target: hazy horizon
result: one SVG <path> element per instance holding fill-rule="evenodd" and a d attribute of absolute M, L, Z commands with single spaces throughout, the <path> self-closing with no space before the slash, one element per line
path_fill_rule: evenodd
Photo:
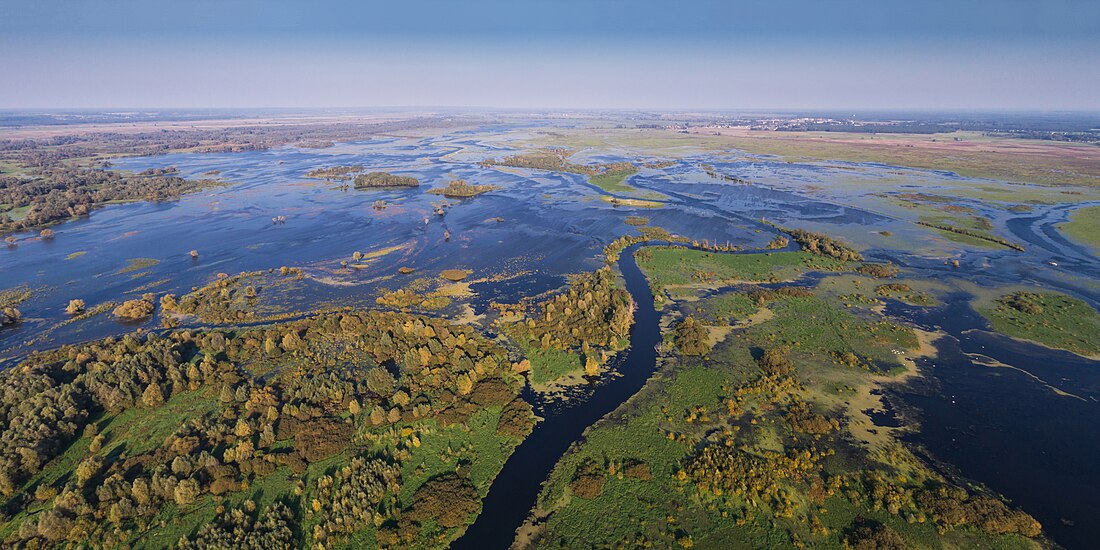
<path fill-rule="evenodd" d="M 668 6 L 655 2 L 568 0 L 551 4 L 483 0 L 460 4 L 436 0 L 375 5 L 346 2 L 172 2 L 123 0 L 95 3 L 18 0 L 0 5 L 0 71 L 9 83 L 0 90 L 0 109 L 425 108 L 747 110 L 1002 111 L 1100 111 L 1100 72 L 1093 67 L 1100 56 L 1100 4 L 1067 0 L 1038 3 L 990 1 L 905 3 L 850 0 L 825 4 L 803 0 L 741 3 L 697 1 Z"/>

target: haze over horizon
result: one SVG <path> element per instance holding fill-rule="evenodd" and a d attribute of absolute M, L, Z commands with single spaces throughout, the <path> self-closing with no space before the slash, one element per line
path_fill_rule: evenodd
<path fill-rule="evenodd" d="M 396 106 L 419 107 L 746 109 L 862 109 L 1099 110 L 1100 8 L 1099 3 L 1076 0 L 1033 3 L 983 0 L 961 3 L 845 0 L 826 4 L 801 0 L 742 3 L 697 1 L 668 6 L 655 2 L 567 0 L 555 4 L 485 0 L 463 4 L 435 0 L 398 3 L 205 1 L 187 3 L 123 0 L 94 3 L 9 1 L 0 5 L 0 70 L 8 84 L 0 88 L 0 108 L 204 108 Z"/>

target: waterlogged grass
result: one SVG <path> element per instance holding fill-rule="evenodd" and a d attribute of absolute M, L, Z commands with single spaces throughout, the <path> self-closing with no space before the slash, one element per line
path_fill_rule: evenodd
<path fill-rule="evenodd" d="M 580 356 L 575 353 L 553 349 L 543 349 L 535 347 L 524 347 L 524 353 L 531 364 L 531 379 L 534 384 L 541 385 L 553 382 L 565 376 L 582 372 L 583 364 Z"/>
<path fill-rule="evenodd" d="M 758 306 L 752 298 L 743 293 L 725 293 L 706 300 L 697 309 L 716 321 L 732 324 L 749 316 L 758 310 Z"/>
<path fill-rule="evenodd" d="M 738 387 L 749 387 L 762 377 L 753 349 L 791 345 L 797 385 L 791 390 L 815 409 L 835 418 L 851 413 L 853 395 L 867 388 L 872 374 L 866 369 L 836 363 L 833 353 L 839 349 L 896 362 L 892 349 L 916 347 L 916 335 L 864 310 L 853 314 L 831 293 L 806 296 L 775 295 L 766 301 L 775 316 L 736 333 L 716 347 L 707 359 L 667 356 L 660 370 L 639 393 L 587 431 L 583 440 L 558 462 L 539 495 L 538 506 L 548 516 L 534 543 L 539 548 L 609 547 L 700 548 L 844 548 L 847 535 L 860 516 L 887 525 L 915 548 L 1035 548 L 1037 544 L 1020 536 L 993 536 L 972 528 L 956 528 L 940 534 L 931 522 L 909 522 L 882 509 L 856 503 L 838 493 L 818 505 L 811 503 L 806 483 L 781 481 L 784 492 L 800 508 L 793 516 L 779 515 L 767 502 L 749 502 L 740 496 L 703 494 L 678 474 L 700 448 L 730 438 L 736 448 L 757 456 L 768 451 L 780 452 L 799 441 L 783 418 L 790 398 L 750 392 L 740 401 L 738 413 L 729 413 L 726 405 Z M 874 461 L 908 479 L 924 479 L 933 474 L 896 442 L 869 453 L 847 433 L 843 422 L 840 433 L 815 438 L 814 446 L 836 450 L 820 466 L 826 475 L 852 475 Z M 734 322 L 757 306 L 748 296 L 731 291 L 690 304 L 694 308 Z M 576 481 L 594 463 L 603 474 L 601 489 L 584 494 Z M 645 475 L 633 475 L 624 465 L 645 465 Z M 820 522 L 817 530 L 810 528 L 811 513 Z"/>
<path fill-rule="evenodd" d="M 517 441 L 496 432 L 501 412 L 500 405 L 478 411 L 467 420 L 466 425 L 457 424 L 443 428 L 437 428 L 427 437 L 421 437 L 421 446 L 412 448 L 410 456 L 402 465 L 402 484 L 399 499 L 403 506 L 410 504 L 415 493 L 428 479 L 447 472 L 453 472 L 458 468 L 468 468 L 470 480 L 482 497 L 486 495 L 493 479 L 497 476 Z"/>
<path fill-rule="evenodd" d="M 135 258 L 127 260 L 127 265 L 120 269 L 117 273 L 122 274 L 134 272 L 146 269 L 154 266 L 160 263 L 160 261 L 152 258 Z"/>
<path fill-rule="evenodd" d="M 599 174 L 589 176 L 589 182 L 606 192 L 611 193 L 631 193 L 636 189 L 624 183 L 627 178 L 637 173 L 637 168 L 632 166 L 628 169 L 616 170 L 608 170 Z"/>
<path fill-rule="evenodd" d="M 804 252 L 779 252 L 764 254 L 724 254 L 707 252 L 679 247 L 647 247 L 636 251 L 635 257 L 640 267 L 645 271 L 656 294 L 667 286 L 698 285 L 720 285 L 738 282 L 766 282 L 788 280 L 808 271 L 835 271 L 843 269 L 846 264 L 833 259 Z"/>
<path fill-rule="evenodd" d="M 1052 348 L 1061 349 L 1087 356 L 1100 356 L 1100 313 L 1083 301 L 1063 294 L 1051 292 L 1033 293 L 1015 293 L 1033 306 L 1020 308 L 1012 306 L 1009 294 L 991 303 L 977 304 L 975 309 L 989 320 L 994 330 L 1011 337 L 1033 341 Z"/>
<path fill-rule="evenodd" d="M 1069 239 L 1089 247 L 1096 253 L 1100 253 L 1100 205 L 1076 209 L 1070 214 L 1069 221 L 1057 226 Z"/>
<path fill-rule="evenodd" d="M 912 330 L 879 318 L 863 319 L 834 301 L 815 296 L 803 297 L 787 297 L 773 302 L 770 306 L 776 315 L 772 321 L 747 329 L 747 337 L 774 345 L 786 345 L 792 349 L 792 354 L 821 362 L 833 362 L 841 354 L 849 352 L 855 355 L 861 365 L 885 371 L 901 370 L 901 363 L 894 350 L 914 349 L 918 346 L 917 337 Z"/>

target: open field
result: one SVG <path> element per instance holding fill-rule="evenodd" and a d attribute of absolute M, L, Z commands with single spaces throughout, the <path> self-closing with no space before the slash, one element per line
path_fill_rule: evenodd
<path fill-rule="evenodd" d="M 1070 215 L 1069 220 L 1057 227 L 1069 238 L 1074 241 L 1090 247 L 1095 252 L 1100 253 L 1100 205 L 1076 209 Z"/>
<path fill-rule="evenodd" d="M 791 279 L 809 269 L 832 271 L 841 268 L 844 263 L 805 252 L 778 252 L 767 254 L 745 254 L 741 255 L 719 254 L 677 247 L 648 247 L 635 254 L 639 264 L 646 271 L 655 295 L 669 287 L 726 285 L 741 282 L 771 282 Z"/>
<path fill-rule="evenodd" d="M 1012 337 L 1036 342 L 1049 347 L 1066 350 L 1085 356 L 1095 357 L 1100 356 L 1100 342 L 1095 338 L 1100 331 L 1100 314 L 1083 301 L 1062 294 L 1051 292 L 1028 292 L 1021 291 L 1004 295 L 994 301 L 979 301 L 974 308 L 989 320 L 995 330 Z"/>
<path fill-rule="evenodd" d="M 947 134 L 864 134 L 836 132 L 815 132 L 761 131 L 739 128 L 698 127 L 682 132 L 658 129 L 630 130 L 608 129 L 582 133 L 561 131 L 546 134 L 539 142 L 578 148 L 592 147 L 621 148 L 670 156 L 734 149 L 757 155 L 772 155 L 788 161 L 842 161 L 877 163 L 925 169 L 952 171 L 964 176 L 1026 183 L 1092 186 L 1100 186 L 1100 147 L 1088 144 L 992 137 L 970 132 Z"/>

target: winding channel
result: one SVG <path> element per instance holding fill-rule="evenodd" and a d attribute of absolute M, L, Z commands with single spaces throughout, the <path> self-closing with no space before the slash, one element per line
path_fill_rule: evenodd
<path fill-rule="evenodd" d="M 634 260 L 633 251 L 648 243 L 639 243 L 626 248 L 621 254 L 619 264 L 626 286 L 636 305 L 629 346 L 623 359 L 618 365 L 621 376 L 603 383 L 588 400 L 561 410 L 537 424 L 534 430 L 514 451 L 493 483 L 483 503 L 482 512 L 461 538 L 452 543 L 452 549 L 506 549 L 511 545 L 519 528 L 533 508 L 542 485 L 561 456 L 565 454 L 571 444 L 580 439 L 585 429 L 618 407 L 642 388 L 656 368 L 657 353 L 655 347 L 660 341 L 659 318 L 647 279 Z"/>
<path fill-rule="evenodd" d="M 914 412 L 923 428 L 905 439 L 931 451 L 933 463 L 944 461 L 964 477 L 987 484 L 1038 518 L 1056 542 L 1069 548 L 1088 548 L 1100 533 L 1088 519 L 1100 511 L 1100 504 L 1089 491 L 1100 479 L 1100 471 L 1093 462 L 1100 449 L 1100 439 L 1091 436 L 1100 384 L 1095 369 L 1100 363 L 988 332 L 988 324 L 972 310 L 967 295 L 951 295 L 944 306 L 924 309 L 891 302 L 886 315 L 907 320 L 926 330 L 943 330 L 949 337 L 937 341 L 938 357 L 921 363 L 922 379 L 915 387 L 892 388 L 888 393 Z M 629 347 L 616 366 L 620 376 L 601 383 L 589 398 L 551 412 L 516 449 L 490 487 L 481 513 L 452 549 L 506 549 L 513 543 L 516 533 L 534 507 L 543 482 L 572 444 L 582 439 L 584 431 L 638 392 L 656 370 L 656 346 L 661 340 L 659 320 L 649 285 L 632 254 L 639 248 L 661 243 L 645 242 L 627 247 L 620 256 L 619 268 L 636 306 Z M 1026 370 L 992 369 L 974 363 L 979 354 Z M 1051 392 L 1034 393 L 1051 383 L 1071 389 L 1077 398 L 1060 397 Z M 988 451 L 994 450 L 1002 459 L 990 463 Z M 1022 439 L 1009 434 L 1021 430 L 1027 433 Z M 1063 467 L 1048 468 L 1052 460 Z M 760 252 L 746 249 L 735 254 Z"/>

